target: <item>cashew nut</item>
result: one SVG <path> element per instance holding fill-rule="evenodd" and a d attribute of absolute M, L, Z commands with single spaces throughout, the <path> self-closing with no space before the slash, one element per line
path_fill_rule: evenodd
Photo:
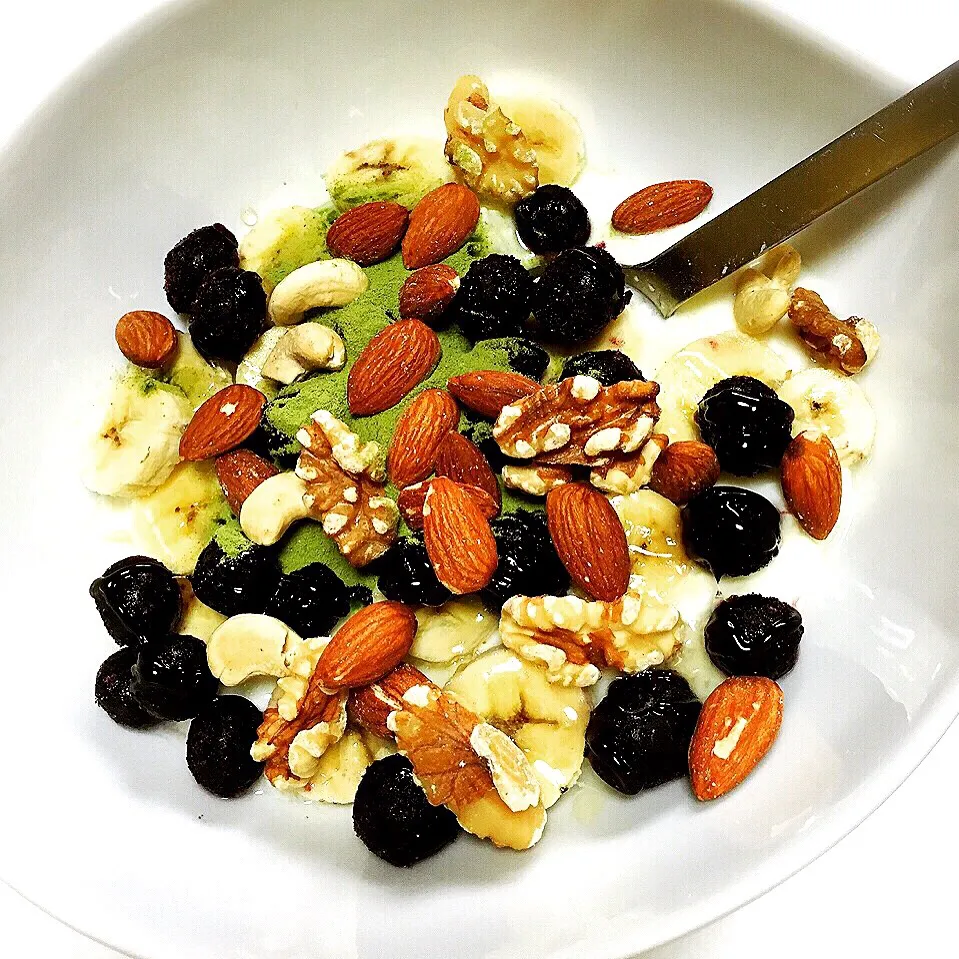
<path fill-rule="evenodd" d="M 273 327 L 264 332 L 254 343 L 238 364 L 235 378 L 235 382 L 261 389 L 264 375 L 263 368 L 277 345 L 291 331 L 284 327 Z"/>
<path fill-rule="evenodd" d="M 344 259 L 328 259 L 314 262 L 298 268 L 287 276 L 275 287 L 269 301 L 268 310 L 270 318 L 276 326 L 290 326 L 300 323 L 309 309 L 323 307 L 340 307 L 349 304 L 367 289 L 368 279 L 363 270 L 354 262 Z"/>
<path fill-rule="evenodd" d="M 798 277 L 801 265 L 800 254 L 793 247 L 786 245 L 766 258 L 771 264 L 763 267 L 769 274 L 753 268 L 747 268 L 742 272 L 734 299 L 734 317 L 739 328 L 752 336 L 767 332 L 784 316 L 789 307 L 791 291 Z"/>
<path fill-rule="evenodd" d="M 302 640 L 280 620 L 264 614 L 238 614 L 226 620 L 210 636 L 207 646 L 207 657 L 210 670 L 225 686 L 235 686 L 253 676 L 283 677 L 289 670 L 291 661 Z"/>
<path fill-rule="evenodd" d="M 262 375 L 284 384 L 292 383 L 297 376 L 310 371 L 320 369 L 339 370 L 345 365 L 346 353 L 345 344 L 339 335 L 329 327 L 316 323 L 305 323 L 290 329 L 281 328 L 285 334 L 277 341 L 262 368 Z"/>
<path fill-rule="evenodd" d="M 251 541 L 259 545 L 272 545 L 278 542 L 293 523 L 308 516 L 310 512 L 304 502 L 306 483 L 291 471 L 277 474 L 269 478 L 256 487 L 243 503 L 239 517 L 242 530 Z"/>

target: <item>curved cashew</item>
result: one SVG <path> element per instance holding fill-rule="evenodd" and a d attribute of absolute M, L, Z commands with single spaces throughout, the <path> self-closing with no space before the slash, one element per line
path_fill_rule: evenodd
<path fill-rule="evenodd" d="M 363 270 L 354 262 L 344 259 L 329 259 L 308 264 L 292 272 L 275 287 L 269 301 L 268 310 L 270 318 L 276 326 L 290 326 L 301 323 L 307 310 L 320 307 L 339 307 L 349 304 L 367 289 L 368 279 Z"/>
<path fill-rule="evenodd" d="M 320 369 L 339 370 L 345 365 L 346 351 L 344 342 L 336 332 L 328 327 L 317 323 L 305 323 L 288 330 L 283 328 L 285 334 L 279 338 L 262 367 L 262 375 L 284 384 L 292 383 L 297 376 L 310 371 Z"/>
<path fill-rule="evenodd" d="M 310 512 L 304 502 L 306 483 L 291 471 L 277 474 L 269 478 L 255 488 L 242 505 L 239 518 L 242 531 L 253 542 L 259 545 L 273 545 L 278 542 L 293 523 L 308 516 Z"/>
<path fill-rule="evenodd" d="M 283 327 L 272 327 L 265 332 L 257 339 L 238 364 L 234 382 L 260 389 L 264 374 L 264 366 L 278 344 L 291 331 Z"/>
<path fill-rule="evenodd" d="M 266 676 L 281 677 L 287 674 L 294 654 L 302 642 L 301 638 L 278 619 L 262 614 L 238 614 L 226 620 L 210 636 L 207 646 L 207 657 L 210 670 L 225 686 L 234 686 L 253 676 Z"/>

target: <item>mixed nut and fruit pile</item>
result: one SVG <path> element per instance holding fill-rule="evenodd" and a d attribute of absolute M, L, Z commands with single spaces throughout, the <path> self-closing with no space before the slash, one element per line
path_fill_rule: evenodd
<path fill-rule="evenodd" d="M 609 786 L 629 795 L 688 774 L 697 799 L 716 799 L 744 780 L 776 739 L 784 708 L 779 681 L 796 663 L 804 625 L 796 609 L 777 598 L 748 592 L 720 600 L 716 581 L 759 571 L 779 553 L 783 515 L 768 497 L 719 478 L 778 473 L 787 508 L 810 537 L 825 539 L 839 520 L 843 469 L 868 456 L 876 425 L 869 402 L 852 379 L 874 355 L 879 335 L 864 319 L 839 320 L 815 292 L 797 287 L 799 255 L 785 247 L 742 273 L 733 308 L 738 328 L 689 343 L 647 380 L 629 355 L 599 339 L 630 301 L 622 269 L 602 244 L 590 246 L 590 214 L 571 189 L 586 155 L 577 121 L 552 101 L 528 97 L 497 106 L 477 77 L 458 80 L 447 105 L 445 156 L 422 141 L 375 141 L 339 159 L 328 175 L 329 205 L 285 208 L 260 219 L 241 243 L 223 225 L 202 226 L 174 245 L 164 263 L 169 307 L 189 320 L 186 334 L 160 313 L 135 310 L 116 323 L 116 343 L 131 365 L 117 380 L 94 444 L 86 482 L 98 493 L 131 500 L 149 551 L 112 564 L 90 587 L 105 628 L 121 647 L 99 667 L 95 699 L 115 722 L 135 729 L 187 719 L 186 761 L 198 784 L 219 797 L 237 797 L 264 776 L 277 789 L 307 799 L 352 804 L 356 833 L 377 857 L 408 866 L 438 852 L 464 830 L 506 848 L 529 849 L 543 834 L 548 808 L 579 778 L 584 758 Z M 610 229 L 638 235 L 688 222 L 704 210 L 713 192 L 702 180 L 676 180 L 643 188 L 616 207 Z M 761 338 L 785 316 L 813 363 L 797 374 Z M 695 691 L 677 667 L 696 644 L 727 678 Z M 707 585 L 704 615 L 689 613 L 683 592 L 694 582 Z M 266 710 L 223 686 L 255 695 L 265 676 L 274 684 Z"/>

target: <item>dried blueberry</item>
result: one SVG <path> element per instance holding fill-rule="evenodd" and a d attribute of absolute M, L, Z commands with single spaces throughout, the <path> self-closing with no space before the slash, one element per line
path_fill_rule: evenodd
<path fill-rule="evenodd" d="M 348 597 L 351 608 L 356 608 L 368 606 L 373 603 L 373 593 L 370 587 L 358 584 L 348 588 Z"/>
<path fill-rule="evenodd" d="M 191 718 L 212 700 L 218 688 L 218 682 L 208 668 L 205 643 L 194 637 L 183 635 L 171 635 L 166 638 L 150 640 L 139 647 L 133 669 L 132 693 L 137 703 L 150 713 L 160 718 L 177 721 Z"/>
<path fill-rule="evenodd" d="M 510 366 L 514 371 L 537 381 L 541 379 L 549 365 L 550 357 L 547 351 L 530 340 L 522 337 L 517 337 L 508 341 L 507 350 Z"/>
<path fill-rule="evenodd" d="M 797 662 L 801 637 L 804 630 L 801 616 L 795 608 L 777 598 L 753 594 L 732 596 L 721 602 L 712 613 L 705 629 L 705 648 L 712 662 L 727 675 L 755 675 L 777 680 L 789 672 Z"/>
<path fill-rule="evenodd" d="M 218 223 L 198 228 L 182 239 L 168 252 L 164 260 L 165 280 L 164 288 L 171 307 L 180 314 L 189 312 L 201 284 L 208 274 L 223 267 L 236 267 L 239 261 L 237 240 L 233 233 L 222 224 Z"/>
<path fill-rule="evenodd" d="M 605 697 L 593 710 L 586 730 L 586 755 L 596 773 L 609 785 L 623 793 L 633 794 L 685 775 L 688 768 L 688 751 L 701 706 L 685 679 L 671 670 L 651 669 L 641 673 L 616 679 L 610 686 Z"/>
<path fill-rule="evenodd" d="M 329 567 L 322 563 L 313 563 L 281 577 L 276 593 L 268 600 L 264 613 L 280 620 L 302 637 L 314 637 L 327 635 L 337 621 L 350 612 L 350 592 L 342 581 Z"/>
<path fill-rule="evenodd" d="M 492 254 L 472 263 L 463 279 L 451 309 L 453 317 L 466 337 L 472 341 L 518 334 L 529 317 L 533 282 L 527 271 L 515 257 L 499 254 Z"/>
<path fill-rule="evenodd" d="M 525 510 L 518 511 L 492 520 L 491 527 L 497 544 L 498 564 L 492 578 L 480 595 L 489 609 L 497 612 L 511 596 L 565 595 L 569 586 L 569 576 L 556 551 L 548 531 L 545 513 Z"/>
<path fill-rule="evenodd" d="M 134 729 L 147 728 L 158 725 L 159 719 L 144 710 L 133 696 L 132 687 L 133 682 L 132 669 L 137 656 L 137 650 L 132 647 L 124 647 L 114 653 L 103 662 L 98 671 L 95 683 L 95 698 L 98 705 L 118 724 Z"/>
<path fill-rule="evenodd" d="M 138 644 L 147 639 L 168 635 L 175 627 L 181 612 L 181 594 L 174 575 L 155 559 L 138 555 L 125 558 L 113 564 L 90 585 L 90 592 L 106 629 L 118 644 Z"/>
<path fill-rule="evenodd" d="M 252 702 L 240 696 L 225 695 L 216 698 L 197 714 L 190 724 L 186 742 L 186 760 L 193 777 L 200 786 L 219 797 L 232 799 L 246 790 L 261 776 L 263 764 L 252 759 L 250 754 L 251 748 L 257 737 L 257 731 L 262 719 L 262 713 Z"/>
<path fill-rule="evenodd" d="M 583 246 L 588 240 L 590 233 L 590 223 L 587 209 L 570 189 L 554 184 L 545 184 L 517 204 L 514 213 L 518 233 L 524 244 L 535 253 L 557 252 L 573 247 Z"/>
<path fill-rule="evenodd" d="M 689 502 L 682 510 L 683 533 L 686 546 L 691 555 L 708 567 L 715 577 L 748 575 L 766 566 L 779 551 L 781 534 L 779 512 L 771 502 L 761 495 L 749 490 L 728 486 L 710 488 Z"/>
<path fill-rule="evenodd" d="M 411 762 L 398 754 L 374 761 L 366 770 L 357 790 L 353 806 L 354 832 L 373 854 L 394 866 L 407 867 L 435 855 L 457 838 L 461 830 L 453 813 L 445 807 L 430 804 L 422 787 L 414 780 Z"/>
<path fill-rule="evenodd" d="M 192 315 L 189 330 L 195 347 L 204 357 L 240 361 L 262 331 L 266 317 L 266 297 L 260 277 L 256 273 L 229 267 L 217 270 L 207 276 L 200 286 L 191 308 Z"/>
<path fill-rule="evenodd" d="M 241 613 L 262 613 L 278 586 L 280 575 L 272 548 L 251 544 L 237 553 L 227 553 L 214 538 L 200 554 L 191 578 L 194 593 L 199 600 L 227 617 Z"/>
<path fill-rule="evenodd" d="M 591 339 L 624 310 L 630 295 L 625 288 L 625 276 L 621 267 L 606 250 L 596 247 L 577 247 L 560 253 L 546 268 L 536 285 L 532 306 L 538 337 L 545 341 L 571 345 Z"/>
<path fill-rule="evenodd" d="M 695 417 L 704 441 L 716 451 L 721 467 L 724 471 L 743 476 L 755 475 L 765 469 L 778 467 L 790 439 L 794 412 L 791 406 L 779 398 L 775 391 L 759 380 L 749 376 L 734 376 L 721 381 L 708 390 L 700 402 Z"/>
<path fill-rule="evenodd" d="M 379 590 L 389 599 L 415 605 L 420 604 L 433 607 L 440 606 L 452 598 L 452 593 L 437 578 L 423 542 L 413 538 L 402 538 L 376 563 Z"/>
<path fill-rule="evenodd" d="M 563 379 L 579 375 L 591 376 L 607 387 L 619 382 L 644 379 L 642 372 L 626 354 L 617 350 L 602 350 L 582 353 L 570 357 L 564 362 L 560 377 Z"/>

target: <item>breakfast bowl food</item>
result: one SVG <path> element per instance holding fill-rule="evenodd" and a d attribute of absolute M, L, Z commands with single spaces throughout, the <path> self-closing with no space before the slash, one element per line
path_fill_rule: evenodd
<path fill-rule="evenodd" d="M 777 743 L 745 783 L 720 800 L 700 805 L 681 781 L 622 798 L 585 774 L 551 807 L 549 833 L 523 856 L 460 840 L 409 873 L 369 856 L 356 839 L 349 810 L 277 798 L 262 782 L 241 799 L 219 798 L 249 787 L 252 772 L 240 753 L 228 769 L 208 761 L 225 730 L 251 729 L 251 713 L 234 698 L 218 697 L 200 670 L 188 694 L 170 703 L 164 657 L 150 654 L 148 637 L 133 666 L 114 660 L 102 674 L 105 689 L 133 675 L 139 687 L 131 703 L 173 721 L 196 715 L 188 735 L 182 725 L 137 732 L 114 725 L 93 703 L 93 676 L 113 646 L 84 590 L 94 575 L 101 596 L 118 574 L 151 564 L 136 561 L 101 577 L 116 562 L 137 555 L 123 512 L 99 506 L 74 481 L 84 440 L 80 424 L 120 363 L 110 332 L 121 314 L 163 313 L 182 326 L 165 300 L 163 258 L 196 227 L 224 223 L 243 242 L 272 213 L 293 207 L 315 211 L 344 176 L 321 176 L 343 154 L 379 137 L 407 133 L 443 139 L 442 108 L 464 68 L 480 71 L 496 98 L 534 93 L 561 102 L 580 122 L 596 185 L 588 168 L 572 191 L 585 204 L 594 229 L 588 245 L 602 241 L 621 260 L 640 260 L 667 234 L 630 238 L 601 233 L 617 205 L 642 186 L 677 178 L 700 179 L 715 190 L 711 203 L 719 209 L 888 99 L 889 91 L 775 29 L 724 7 L 694 5 L 688 22 L 703 54 L 681 63 L 665 40 L 676 35 L 655 6 L 642 9 L 642 30 L 629 39 L 630 58 L 644 62 L 644 100 L 636 106 L 626 79 L 613 96 L 608 82 L 599 87 L 587 52 L 601 38 L 617 54 L 620 25 L 593 10 L 563 69 L 539 70 L 544 52 L 559 42 L 556 10 L 527 9 L 534 38 L 491 35 L 469 63 L 435 18 L 414 18 L 404 44 L 375 33 L 370 54 L 344 75 L 344 54 L 314 62 L 309 72 L 289 68 L 295 57 L 259 58 L 270 31 L 281 27 L 256 20 L 257 5 L 230 5 L 228 30 L 207 5 L 182 7 L 117 48 L 14 147 L 2 173 L 14 187 L 5 213 L 24 226 L 16 244 L 1 252 L 5 275 L 24 277 L 13 314 L 28 305 L 30 316 L 10 344 L 17 359 L 5 389 L 35 398 L 27 407 L 11 398 L 8 408 L 20 410 L 4 442 L 9 444 L 11 540 L 6 579 L 26 599 L 19 632 L 24 638 L 9 645 L 15 666 L 14 713 L 33 731 L 38 760 L 6 799 L 10 821 L 27 822 L 69 851 L 55 875 L 25 840 L 31 829 L 5 834 L 4 877 L 69 921 L 140 954 L 216 953 L 224 941 L 255 953 L 267 944 L 294 953 L 413 955 L 446 952 L 453 941 L 474 954 L 627 954 L 736 905 L 803 863 L 879 802 L 943 729 L 955 697 L 955 666 L 949 641 L 951 594 L 918 563 L 919 548 L 948 534 L 951 512 L 946 478 L 930 474 L 903 438 L 921 432 L 911 447 L 933 444 L 946 432 L 950 385 L 934 374 L 946 333 L 938 325 L 954 293 L 939 248 L 912 250 L 876 275 L 882 247 L 896 224 L 947 215 L 934 200 L 956 174 L 948 155 L 935 158 L 799 239 L 803 290 L 818 290 L 840 316 L 863 313 L 883 331 L 882 353 L 859 377 L 877 412 L 879 439 L 870 459 L 843 486 L 843 514 L 821 550 L 810 536 L 788 564 L 785 545 L 767 570 L 780 572 L 767 591 L 801 612 L 804 633 L 797 667 L 784 676 L 794 659 L 796 634 L 792 614 L 763 606 L 759 618 L 780 617 L 786 637 L 766 648 L 766 683 L 783 683 L 785 707 Z M 649 380 L 621 368 L 623 360 L 566 358 L 573 375 L 545 380 L 537 352 L 513 355 L 498 372 L 540 382 L 539 404 L 601 396 L 621 383 L 683 382 L 694 355 L 734 340 L 733 283 L 669 322 L 632 303 L 626 312 L 636 321 L 604 329 L 584 353 L 622 348 Z M 778 401 L 756 386 L 766 366 L 746 364 L 729 375 L 753 379 L 726 385 L 768 415 L 749 463 L 736 463 L 721 426 L 739 405 L 718 389 L 702 410 L 698 426 L 682 403 L 663 426 L 671 443 L 697 442 L 696 428 L 711 435 L 720 463 L 731 455 L 737 473 L 783 461 L 783 407 L 796 417 L 823 413 L 805 389 Z M 204 318 L 190 340 L 210 354 L 237 346 L 218 337 L 225 282 L 250 310 L 234 312 L 241 320 L 272 304 L 273 330 L 301 330 L 303 287 L 284 290 L 277 259 L 262 258 L 256 284 L 237 275 L 235 263 L 205 260 L 191 308 Z M 310 450 L 323 440 L 332 448 L 343 422 L 327 405 L 295 401 L 320 375 L 291 383 L 273 427 L 285 427 L 286 447 L 248 450 L 269 463 L 262 489 L 297 476 L 289 457 L 305 428 Z M 452 564 L 452 575 L 429 554 L 433 497 L 447 497 L 457 514 L 484 518 L 479 497 L 467 499 L 461 482 L 441 476 L 422 495 L 411 494 L 405 522 L 423 520 L 426 554 L 439 586 L 464 592 L 490 587 L 489 569 Z M 289 595 L 303 584 L 284 581 L 281 598 L 267 563 L 250 580 L 268 595 L 225 606 L 217 550 L 206 556 L 192 583 L 236 629 L 239 616 L 269 616 L 289 627 Z M 683 689 L 609 689 L 592 731 L 581 731 L 594 757 L 606 756 L 620 714 L 637 712 L 653 693 L 686 725 L 699 697 Z M 463 321 L 457 323 L 470 343 L 501 334 L 504 313 L 482 310 L 484 294 L 523 286 L 522 276 L 493 260 L 494 283 L 459 263 L 460 290 L 467 289 Z M 511 581 L 497 582 L 512 642 L 483 654 L 529 668 L 523 653 L 538 615 L 568 612 L 516 602 Z M 252 322 L 230 328 L 236 341 L 248 339 L 227 361 L 238 367 L 207 386 L 233 391 L 215 409 L 246 410 L 252 392 L 277 401 L 239 376 L 259 330 Z M 773 115 L 789 107 L 797 118 L 803 83 L 815 74 L 825 88 L 843 91 L 822 104 L 823 115 L 789 135 L 768 136 Z M 375 584 L 386 599 L 362 609 L 398 611 L 411 603 L 412 567 L 424 572 L 422 550 L 404 546 L 406 556 Z M 300 6 L 284 9 L 282 36 L 298 38 L 296 58 L 345 28 L 335 7 L 321 25 Z M 358 417 L 386 415 L 397 375 L 370 375 L 337 395 Z M 417 780 L 400 760 L 380 760 L 363 799 L 379 809 L 387 795 L 416 796 Z M 564 569 L 579 587 L 595 588 L 588 536 L 548 528 L 553 545 L 566 544 Z M 468 666 L 451 680 L 470 712 L 515 733 L 515 715 L 483 702 Z M 389 710 L 386 731 L 414 738 L 425 711 L 437 700 L 427 683 L 414 683 L 410 709 Z M 710 537 L 694 537 L 700 554 L 718 572 L 732 578 L 754 566 L 756 549 L 713 552 Z M 731 637 L 737 614 L 717 616 L 706 640 L 731 674 L 741 673 Z M 326 242 L 358 257 L 336 275 L 341 289 L 378 266 L 362 264 L 370 252 L 348 248 L 348 219 Z M 520 454 L 542 438 L 514 429 L 523 416 L 489 430 L 501 454 Z M 216 431 L 186 428 L 176 449 L 187 463 L 206 462 Z M 329 328 L 344 341 L 347 381 L 377 331 Z M 709 756 L 736 749 L 735 737 L 717 732 L 697 771 L 698 794 L 714 789 Z M 476 400 L 476 382 L 468 378 L 492 365 L 446 372 L 445 382 L 429 388 Z M 571 310 L 542 310 L 544 345 L 568 338 Z M 442 660 L 443 638 L 459 624 L 422 629 L 421 662 Z M 607 516 L 590 479 L 567 485 L 587 515 Z M 393 835 L 380 819 L 356 820 L 356 830 L 371 846 L 389 845 Z M 705 55 L 706 43 L 722 42 L 738 54 L 736 69 L 715 77 L 719 66 Z M 420 303 L 406 316 L 396 290 L 397 323 L 430 344 Z M 391 463 L 405 490 L 430 477 L 399 455 Z M 779 715 L 775 691 L 765 684 L 744 690 L 773 719 Z M 713 517 L 729 509 L 699 489 L 685 509 Z M 182 87 L 160 94 L 152 71 L 179 65 Z M 539 264 L 557 298 L 569 297 L 556 266 L 563 253 Z M 281 376 L 305 357 L 302 349 L 263 356 Z M 788 65 L 774 81 L 754 62 L 756 49 Z M 348 584 L 325 618 L 367 599 Z M 328 669 L 321 684 L 326 690 L 347 687 L 358 677 Z M 479 758 L 498 747 L 488 730 L 468 738 Z M 942 286 L 916 289 L 916 274 L 942 267 Z M 413 210 L 423 199 L 406 193 L 372 200 Z M 448 816 L 431 822 L 432 848 L 452 832 Z M 904 420 L 903 383 L 912 391 L 920 423 Z M 265 541 L 286 531 L 265 521 L 249 528 Z M 425 76 L 410 50 L 439 51 Z M 197 665 L 197 646 L 183 639 L 177 660 Z M 801 484 L 792 486 L 792 513 L 806 515 Z M 42 155 L 45 192 L 26 173 Z M 47 148 L 54 138 L 77 145 L 66 158 Z M 336 625 L 312 620 L 302 631 L 310 639 Z M 189 560 L 172 552 L 159 558 L 178 573 Z M 242 461 L 222 466 L 223 477 L 246 476 Z M 567 586 L 531 591 L 532 596 L 568 596 Z M 571 658 L 550 661 L 563 685 Z M 660 475 L 661 490 L 676 493 L 676 473 Z M 591 602 L 616 603 L 604 581 Z M 337 340 L 325 336 L 327 362 L 337 363 Z M 585 243 L 574 227 L 563 243 L 578 249 Z M 625 506 L 620 527 L 643 525 Z M 865 445 L 855 432 L 845 449 L 852 456 Z M 170 889 L 178 889 L 175 918 L 166 912 Z M 239 64 L 248 80 L 241 91 L 234 81 Z M 772 280 L 779 262 L 759 265 Z M 805 516 L 814 535 L 823 518 Z M 360 687 L 381 677 L 358 673 Z M 501 540 L 530 535 L 509 528 Z M 191 162 L 175 162 L 188 143 Z M 635 343 L 606 341 L 636 333 Z M 310 303 L 332 312 L 347 305 Z M 775 536 L 759 544 L 771 556 Z"/>

